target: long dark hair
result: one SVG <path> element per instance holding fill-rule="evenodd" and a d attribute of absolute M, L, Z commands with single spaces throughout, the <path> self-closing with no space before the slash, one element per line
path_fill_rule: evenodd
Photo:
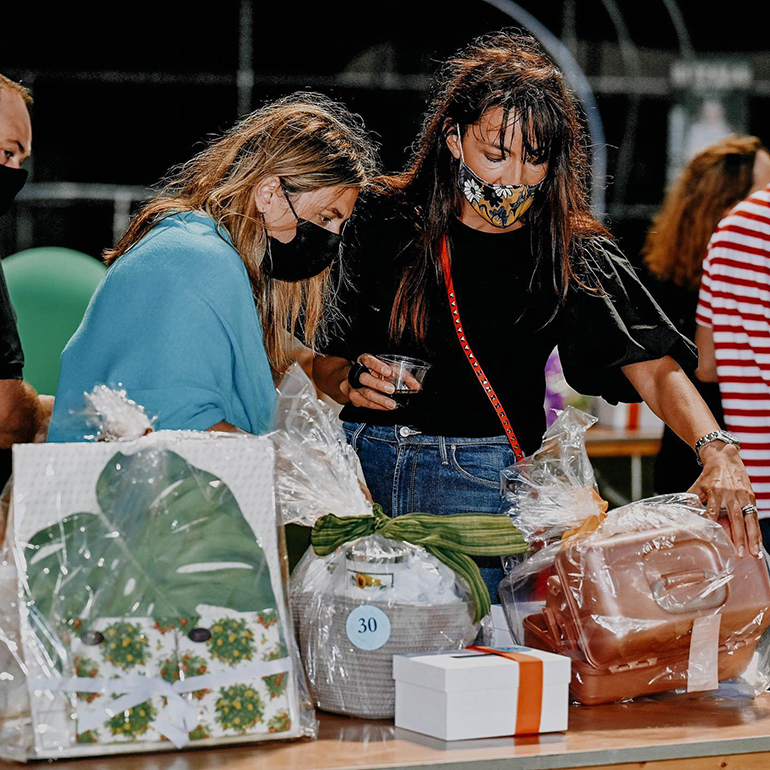
<path fill-rule="evenodd" d="M 447 136 L 459 126 L 462 134 L 491 108 L 502 107 L 503 113 L 499 140 L 502 146 L 510 118 L 516 120 L 522 132 L 524 154 L 549 163 L 545 184 L 526 216 L 532 227 L 532 240 L 540 278 L 549 276 L 559 302 L 565 298 L 570 281 L 575 278 L 575 254 L 584 250 L 573 248 L 575 241 L 609 236 L 604 228 L 591 214 L 588 193 L 588 171 L 586 139 L 575 101 L 565 86 L 562 75 L 533 38 L 516 31 L 506 30 L 477 38 L 446 61 L 439 72 L 429 105 L 405 172 L 380 180 L 383 191 L 401 197 L 407 211 L 414 214 L 420 256 L 406 268 L 398 287 L 390 321 L 391 338 L 400 339 L 408 328 L 418 341 L 424 341 L 427 326 L 430 282 L 443 281 L 439 250 L 450 221 L 461 213 L 462 194 L 457 185 L 458 162 L 451 154 L 446 144 Z"/>

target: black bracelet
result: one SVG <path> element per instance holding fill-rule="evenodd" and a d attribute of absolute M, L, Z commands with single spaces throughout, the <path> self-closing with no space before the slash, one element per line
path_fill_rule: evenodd
<path fill-rule="evenodd" d="M 361 376 L 366 373 L 371 373 L 371 370 L 360 362 L 353 362 L 349 370 L 347 378 L 351 388 L 358 389 L 364 387 L 360 381 Z"/>

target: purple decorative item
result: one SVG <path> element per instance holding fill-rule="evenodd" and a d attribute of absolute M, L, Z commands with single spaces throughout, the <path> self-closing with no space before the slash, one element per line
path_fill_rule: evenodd
<path fill-rule="evenodd" d="M 544 405 L 546 417 L 547 427 L 551 425 L 565 405 L 564 388 L 565 384 L 561 362 L 559 357 L 558 350 L 554 348 L 547 361 L 545 367 L 546 389 Z"/>

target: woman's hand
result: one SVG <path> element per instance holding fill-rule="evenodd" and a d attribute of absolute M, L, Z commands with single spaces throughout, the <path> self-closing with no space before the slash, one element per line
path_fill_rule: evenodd
<path fill-rule="evenodd" d="M 707 516 L 715 520 L 725 511 L 729 519 L 732 540 L 742 555 L 747 545 L 754 556 L 761 555 L 761 535 L 757 516 L 754 512 L 744 516 L 741 509 L 756 502 L 748 475 L 735 446 L 714 440 L 700 449 L 700 457 L 703 463 L 703 472 L 689 491 L 695 493 L 707 507 Z M 624 366 L 623 371 L 650 408 L 663 420 L 691 447 L 695 446 L 699 438 L 718 430 L 719 426 L 695 387 L 676 362 L 669 355 L 659 359 Z"/>
<path fill-rule="evenodd" d="M 351 403 L 359 407 L 381 410 L 392 410 L 397 408 L 398 404 L 388 396 L 395 392 L 395 385 L 390 381 L 394 373 L 389 365 L 370 354 L 362 354 L 357 360 L 371 371 L 361 374 L 358 381 L 362 387 L 354 389 L 346 379 L 340 386 L 342 393 L 346 395 Z M 421 390 L 421 384 L 409 374 L 404 373 L 404 382 L 413 390 Z"/>
<path fill-rule="evenodd" d="M 313 361 L 313 379 L 320 389 L 340 404 L 353 403 L 355 406 L 386 411 L 395 409 L 399 406 L 390 396 L 396 391 L 392 381 L 394 374 L 392 367 L 370 354 L 364 354 L 358 357 L 358 362 L 370 370 L 362 373 L 358 380 L 361 388 L 352 388 L 348 378 L 351 367 L 350 361 L 338 356 L 316 355 Z M 411 374 L 403 373 L 403 382 L 413 391 L 420 391 L 422 386 Z"/>
<path fill-rule="evenodd" d="M 732 539 L 741 556 L 747 544 L 752 555 L 760 556 L 762 552 L 762 540 L 757 513 L 743 514 L 741 509 L 748 505 L 755 506 L 755 497 L 746 470 L 735 446 L 718 441 L 714 441 L 702 447 L 700 454 L 704 470 L 689 491 L 697 494 L 706 507 L 706 516 L 716 521 L 725 512 L 729 520 Z"/>

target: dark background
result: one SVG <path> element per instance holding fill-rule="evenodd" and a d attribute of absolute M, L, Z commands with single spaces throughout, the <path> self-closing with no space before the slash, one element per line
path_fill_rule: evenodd
<path fill-rule="evenodd" d="M 381 142 L 385 169 L 399 170 L 418 129 L 431 77 L 441 60 L 477 35 L 520 24 L 485 0 L 363 2 L 258 2 L 254 0 L 226 0 L 206 5 L 139 1 L 130 3 L 104 4 L 26 2 L 7 10 L 0 29 L 0 72 L 23 82 L 33 91 L 33 155 L 27 163 L 31 176 L 13 211 L 0 220 L 0 258 L 34 246 L 66 246 L 97 257 L 119 237 L 140 201 L 174 164 L 186 161 L 212 137 L 264 102 L 299 89 L 319 90 L 340 99 L 360 113 Z M 684 56 L 707 57 L 739 56 L 753 65 L 754 83 L 749 99 L 747 131 L 770 143 L 770 61 L 765 3 L 745 2 L 710 16 L 701 0 L 522 0 L 518 4 L 566 44 L 593 88 L 604 127 L 608 165 L 606 184 L 607 221 L 631 260 L 636 264 L 648 225 L 665 192 L 668 115 L 674 98 L 668 77 L 672 63 Z M 600 480 L 627 485 L 627 459 L 599 462 Z M 238 70 L 254 73 L 251 91 L 238 86 Z M 649 492 L 651 465 L 645 462 L 645 490 Z"/>
<path fill-rule="evenodd" d="M 381 141 L 385 169 L 400 169 L 418 128 L 430 77 L 441 59 L 478 34 L 519 24 L 484 0 L 448 3 L 436 1 L 272 3 L 226 1 L 203 7 L 164 2 L 103 5 L 25 3 L 25 23 L 14 34 L 7 21 L 0 45 L 0 72 L 24 81 L 33 91 L 33 158 L 28 163 L 32 177 L 15 210 L 0 223 L 0 257 L 31 246 L 56 245 L 74 248 L 96 256 L 112 243 L 126 216 L 115 222 L 114 185 L 127 186 L 135 210 L 142 190 L 157 182 L 172 165 L 187 160 L 207 139 L 231 125 L 240 114 L 284 93 L 309 88 L 332 94 L 360 113 Z M 667 117 L 672 98 L 667 82 L 670 65 L 681 53 L 684 40 L 676 32 L 664 0 L 638 2 L 594 0 L 526 0 L 518 3 L 567 44 L 593 86 L 606 133 L 609 173 L 606 199 L 611 228 L 632 260 L 636 261 L 651 214 L 662 199 L 665 183 Z M 770 77 L 764 16 L 760 3 L 741 4 L 741 14 L 708 17 L 701 2 L 679 2 L 678 6 L 695 55 L 734 53 L 752 60 L 757 86 L 749 102 L 749 131 L 769 142 Z M 41 183 L 75 182 L 110 186 L 59 194 L 57 199 L 30 199 Z M 240 51 L 250 49 L 255 82 L 247 105 L 237 87 Z"/>

